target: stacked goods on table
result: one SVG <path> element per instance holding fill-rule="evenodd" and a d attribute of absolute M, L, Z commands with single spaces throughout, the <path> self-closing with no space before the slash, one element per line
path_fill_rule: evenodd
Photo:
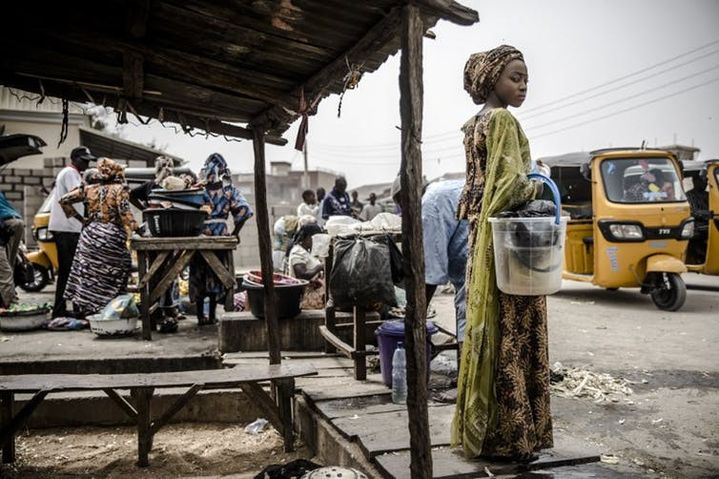
<path fill-rule="evenodd" d="M 49 321 L 49 314 L 52 309 L 52 305 L 48 304 L 17 303 L 7 308 L 0 308 L 0 330 L 7 331 L 25 331 L 37 329 L 44 327 Z"/>
<path fill-rule="evenodd" d="M 276 273 L 273 276 L 273 282 L 278 302 L 277 313 L 279 318 L 291 318 L 297 316 L 301 311 L 301 303 L 305 287 L 309 284 L 308 281 L 287 276 Z M 247 291 L 248 300 L 252 314 L 259 318 L 264 318 L 264 287 L 262 281 L 262 275 L 260 271 L 250 271 L 242 277 L 242 288 Z"/>
<path fill-rule="evenodd" d="M 148 208 L 143 211 L 143 221 L 147 223 L 150 232 L 153 236 L 166 237 L 196 236 L 201 233 L 203 224 L 207 217 L 207 213 L 203 206 L 204 190 L 200 188 L 193 188 L 189 189 L 167 190 L 165 189 L 155 190 L 149 195 Z"/>

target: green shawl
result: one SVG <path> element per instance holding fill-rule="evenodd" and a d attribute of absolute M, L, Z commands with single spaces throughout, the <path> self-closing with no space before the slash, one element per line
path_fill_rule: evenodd
<path fill-rule="evenodd" d="M 499 291 L 497 287 L 494 263 L 492 233 L 488 218 L 517 206 L 533 198 L 536 193 L 535 184 L 526 178 L 530 170 L 530 155 L 528 142 L 518 122 L 506 109 L 498 108 L 489 112 L 488 132 L 486 138 L 487 156 L 481 212 L 469 218 L 473 225 L 470 242 L 475 247 L 471 252 L 472 270 L 467 282 L 467 327 L 462 353 L 458 384 L 458 397 L 452 427 L 452 445 L 462 444 L 466 456 L 473 457 L 481 454 L 487 433 L 495 427 L 497 404 L 494 388 L 496 361 L 500 343 L 499 330 Z M 474 130 L 474 123 L 466 125 Z"/>

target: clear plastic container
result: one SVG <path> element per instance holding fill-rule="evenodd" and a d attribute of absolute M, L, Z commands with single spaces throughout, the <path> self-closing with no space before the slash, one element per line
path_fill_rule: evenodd
<path fill-rule="evenodd" d="M 531 296 L 552 294 L 560 290 L 563 265 L 567 217 L 561 217 L 558 225 L 555 217 L 534 217 L 530 218 L 488 218 L 492 226 L 497 287 L 506 294 Z"/>

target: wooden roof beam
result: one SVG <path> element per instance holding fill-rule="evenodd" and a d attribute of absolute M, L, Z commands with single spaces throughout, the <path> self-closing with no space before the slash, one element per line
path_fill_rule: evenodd
<path fill-rule="evenodd" d="M 361 63 L 372 54 L 379 50 L 390 41 L 395 38 L 401 24 L 401 12 L 400 8 L 395 8 L 376 24 L 352 47 L 311 77 L 291 93 L 263 112 L 250 121 L 250 126 L 259 126 L 288 128 L 290 122 L 299 115 L 294 111 L 289 112 L 279 104 L 291 104 L 298 105 L 299 100 L 299 89 L 304 88 L 305 97 L 308 102 L 312 102 L 319 97 L 323 97 L 329 94 L 328 89 L 333 82 L 342 79 L 347 69 L 346 62 L 355 63 Z"/>
<path fill-rule="evenodd" d="M 136 105 L 132 105 L 131 112 L 156 119 L 163 122 L 167 121 L 184 126 L 206 131 L 219 135 L 244 139 L 253 139 L 252 131 L 244 127 L 224 122 L 215 118 L 202 118 L 193 114 L 159 106 L 145 102 L 140 102 Z M 40 83 L 33 77 L 7 73 L 0 70 L 0 83 L 12 88 L 18 88 L 26 91 L 65 99 L 76 102 L 83 103 L 88 102 L 87 91 L 93 87 L 87 84 L 87 88 L 81 88 L 79 83 L 71 82 L 59 82 L 49 79 L 43 80 L 43 92 L 41 92 Z M 287 145 L 287 140 L 276 134 L 267 134 L 265 138 L 266 143 L 281 146 Z"/>
<path fill-rule="evenodd" d="M 123 84 L 125 97 L 137 99 L 142 98 L 143 90 L 144 66 L 144 60 L 141 54 L 130 51 L 123 51 Z M 149 12 L 149 0 L 130 0 L 127 4 L 126 28 L 128 36 L 137 39 L 141 39 L 146 35 Z"/>
<path fill-rule="evenodd" d="M 129 98 L 142 98 L 144 85 L 144 58 L 139 54 L 128 50 L 123 52 L 123 87 L 125 96 Z"/>
<path fill-rule="evenodd" d="M 424 12 L 431 14 L 435 14 L 439 17 L 448 21 L 464 26 L 468 26 L 478 22 L 479 20 L 478 12 L 462 5 L 452 0 L 414 0 L 414 3 L 421 7 Z"/>
<path fill-rule="evenodd" d="M 150 0 L 130 0 L 126 3 L 128 7 L 126 20 L 126 29 L 130 37 L 137 39 L 145 37 L 147 30 L 147 21 L 149 16 L 150 4 Z"/>

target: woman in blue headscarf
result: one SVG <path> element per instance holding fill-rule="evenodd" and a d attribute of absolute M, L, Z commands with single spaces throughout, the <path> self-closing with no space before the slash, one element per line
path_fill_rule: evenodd
<path fill-rule="evenodd" d="M 214 153 L 207 158 L 204 166 L 200 172 L 200 177 L 205 188 L 204 199 L 204 204 L 209 213 L 209 219 L 205 222 L 203 234 L 210 236 L 227 236 L 232 235 L 238 237 L 241 230 L 245 223 L 253 214 L 248 202 L 236 187 L 232 185 L 231 173 L 223 156 L 218 153 Z M 221 282 L 207 264 L 197 254 L 193 259 L 190 266 L 190 294 L 195 300 L 199 325 L 214 323 L 216 318 L 216 306 L 226 293 Z M 209 298 L 209 315 L 205 318 L 204 303 L 205 298 Z M 233 227 L 231 230 L 227 220 L 232 215 Z M 221 261 L 226 262 L 223 254 L 217 253 Z"/>

